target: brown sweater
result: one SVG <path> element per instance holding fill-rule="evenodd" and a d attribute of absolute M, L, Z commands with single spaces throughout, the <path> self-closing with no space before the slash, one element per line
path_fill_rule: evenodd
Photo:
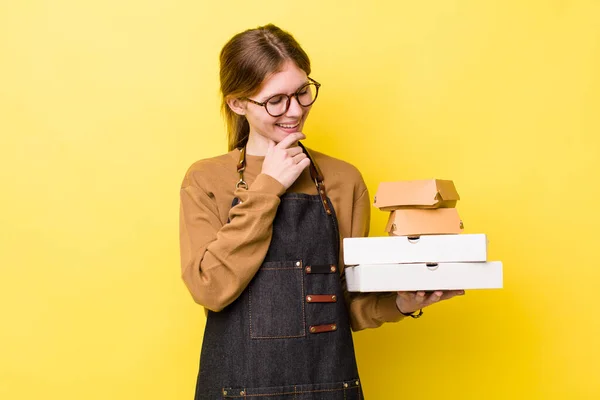
<path fill-rule="evenodd" d="M 187 172 L 181 185 L 180 236 L 182 277 L 194 300 L 209 310 L 220 311 L 235 300 L 247 286 L 261 265 L 270 243 L 272 232 L 272 224 L 285 187 L 268 175 L 260 173 L 264 157 L 247 155 L 244 178 L 249 186 L 248 190 L 234 188 L 239 178 L 236 169 L 240 151 L 234 150 L 226 154 L 194 163 Z M 337 217 L 341 238 L 368 236 L 370 217 L 370 197 L 359 171 L 350 164 L 311 150 L 311 155 L 323 174 L 327 193 L 333 204 Z M 395 294 L 362 294 L 345 292 L 353 331 L 375 327 L 387 322 L 399 321 L 402 317 L 395 304 Z M 317 191 L 307 168 L 287 191 L 316 195 Z M 340 278 L 344 281 L 342 252 L 340 253 Z M 231 209 L 232 199 L 237 196 L 242 202 Z"/>

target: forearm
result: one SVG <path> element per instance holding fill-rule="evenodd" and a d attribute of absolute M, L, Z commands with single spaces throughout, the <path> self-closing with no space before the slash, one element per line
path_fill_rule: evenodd
<path fill-rule="evenodd" d="M 270 177 L 259 176 L 248 190 L 237 189 L 234 195 L 242 201 L 230 210 L 229 215 L 230 222 L 220 227 L 215 227 L 215 221 L 201 213 L 194 213 L 198 208 L 198 200 L 182 191 L 181 237 L 182 277 L 192 296 L 196 302 L 213 311 L 220 311 L 235 300 L 244 290 L 260 267 L 270 244 L 272 232 L 272 223 L 280 201 L 279 197 L 285 189 Z"/>
<path fill-rule="evenodd" d="M 348 294 L 347 298 L 350 315 L 350 319 L 352 330 L 357 331 L 369 328 L 376 328 L 387 322 L 397 322 L 404 318 L 396 306 L 396 299 L 397 295 L 392 293 L 364 293 L 359 294 Z"/>

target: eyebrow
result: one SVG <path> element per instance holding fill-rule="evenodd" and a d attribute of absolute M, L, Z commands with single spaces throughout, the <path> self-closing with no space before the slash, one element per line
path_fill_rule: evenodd
<path fill-rule="evenodd" d="M 289 94 L 281 93 L 273 93 L 275 94 L 267 95 L 259 100 L 260 102 L 264 102 L 271 98 L 275 96 L 282 95 L 287 95 Z M 310 83 L 312 83 L 307 78 L 306 82 L 305 82 L 298 87 L 293 93 L 294 94 L 298 92 L 301 88 Z"/>

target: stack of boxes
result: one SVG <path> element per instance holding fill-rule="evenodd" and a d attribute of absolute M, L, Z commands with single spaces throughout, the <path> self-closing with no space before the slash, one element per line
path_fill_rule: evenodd
<path fill-rule="evenodd" d="M 460 198 L 452 180 L 418 180 L 381 183 L 375 197 L 375 206 L 390 213 L 386 227 L 389 237 L 344 238 L 344 259 L 347 266 L 345 271 L 348 290 L 364 292 L 393 291 L 483 289 L 503 288 L 502 263 L 498 261 L 487 262 L 487 238 L 485 234 L 462 234 L 463 225 L 455 206 Z"/>
<path fill-rule="evenodd" d="M 460 197 L 452 180 L 417 180 L 412 181 L 386 182 L 380 184 L 375 199 L 375 206 L 383 211 L 391 211 L 385 231 L 394 236 L 415 236 L 437 234 L 457 234 L 462 232 L 463 225 L 455 206 Z"/>

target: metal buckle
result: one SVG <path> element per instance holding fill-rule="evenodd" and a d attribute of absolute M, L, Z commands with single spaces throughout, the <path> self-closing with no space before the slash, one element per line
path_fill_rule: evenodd
<path fill-rule="evenodd" d="M 240 187 L 246 190 L 248 190 L 248 186 L 246 182 L 242 179 L 244 178 L 240 178 L 240 179 L 236 184 L 236 189 L 240 188 Z"/>

